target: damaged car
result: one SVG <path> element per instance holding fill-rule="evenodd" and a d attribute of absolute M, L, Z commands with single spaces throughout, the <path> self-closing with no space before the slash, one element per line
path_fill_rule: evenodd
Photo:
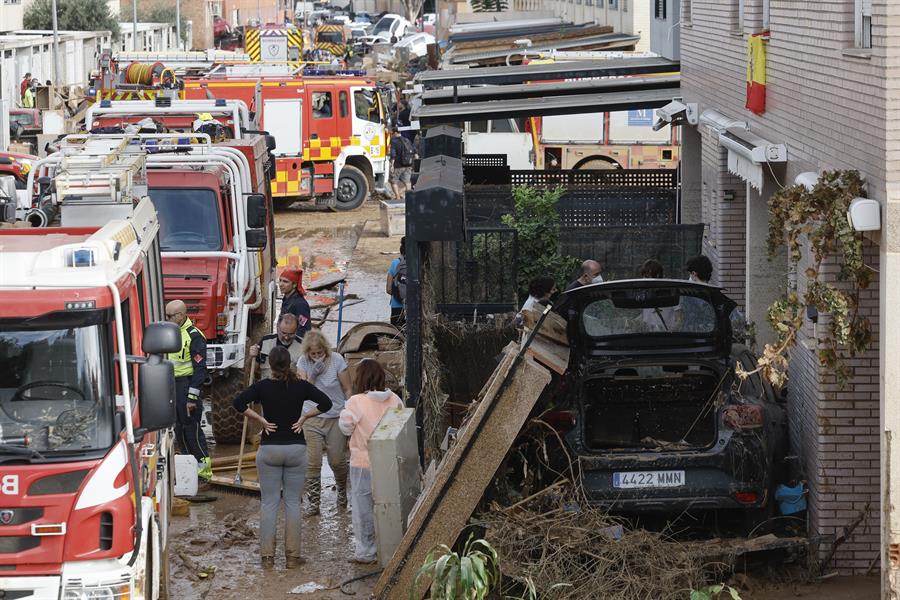
<path fill-rule="evenodd" d="M 736 304 L 717 287 L 682 280 L 642 279 L 593 284 L 567 292 L 568 330 L 571 352 L 563 394 L 551 419 L 564 424 L 566 444 L 579 463 L 587 499 L 621 513 L 653 512 L 670 514 L 698 510 L 738 509 L 746 524 L 760 522 L 772 513 L 773 495 L 788 442 L 785 410 L 771 386 L 755 373 L 742 381 L 734 372 L 738 362 L 749 372 L 757 363 L 745 346 L 733 345 L 729 317 Z"/>

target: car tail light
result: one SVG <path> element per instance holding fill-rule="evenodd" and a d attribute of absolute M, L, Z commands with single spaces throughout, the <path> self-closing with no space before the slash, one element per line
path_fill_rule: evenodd
<path fill-rule="evenodd" d="M 754 492 L 735 492 L 733 496 L 736 501 L 743 504 L 756 504 L 758 500 L 758 495 Z"/>
<path fill-rule="evenodd" d="M 762 427 L 764 423 L 764 410 L 762 406 L 750 404 L 745 405 L 735 405 L 726 407 L 723 412 L 723 419 L 726 425 L 738 431 L 744 431 L 758 429 Z"/>
<path fill-rule="evenodd" d="M 575 427 L 577 421 L 574 413 L 569 411 L 552 411 L 543 415 L 541 419 L 551 426 L 556 431 L 560 433 L 566 433 Z"/>

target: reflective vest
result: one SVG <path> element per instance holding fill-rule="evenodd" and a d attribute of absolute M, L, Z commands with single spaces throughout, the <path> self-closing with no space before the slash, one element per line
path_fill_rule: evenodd
<path fill-rule="evenodd" d="M 189 377 L 193 375 L 193 367 L 191 350 L 190 348 L 192 339 L 191 335 L 195 332 L 202 336 L 202 332 L 193 326 L 192 322 L 188 317 L 180 327 L 182 345 L 180 352 L 169 354 L 168 359 L 174 364 L 174 374 L 176 378 L 185 377 Z"/>

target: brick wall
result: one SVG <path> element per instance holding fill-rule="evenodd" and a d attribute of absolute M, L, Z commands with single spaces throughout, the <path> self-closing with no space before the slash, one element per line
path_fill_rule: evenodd
<path fill-rule="evenodd" d="M 773 175 L 766 171 L 767 186 L 791 183 L 799 172 L 832 169 L 857 169 L 866 176 L 868 196 L 883 202 L 888 198 L 886 179 L 897 180 L 890 188 L 900 190 L 900 175 L 887 170 L 889 156 L 900 156 L 900 144 L 888 143 L 888 135 L 896 136 L 900 128 L 887 122 L 887 102 L 887 56 L 900 45 L 889 43 L 888 26 L 900 27 L 900 11 L 885 0 L 874 0 L 873 50 L 866 56 L 852 49 L 854 42 L 853 0 L 825 0 L 815 3 L 771 2 L 770 29 L 767 57 L 767 111 L 759 117 L 744 109 L 747 36 L 762 26 L 762 0 L 744 0 L 743 31 L 738 31 L 737 1 L 691 0 L 691 19 L 682 14 L 681 40 L 682 92 L 686 102 L 698 102 L 700 111 L 713 109 L 728 117 L 748 122 L 752 132 L 773 142 L 787 144 L 789 161 L 775 183 Z M 864 294 L 861 310 L 868 314 L 876 334 L 871 350 L 851 361 L 858 375 L 846 389 L 838 389 L 831 375 L 819 366 L 813 325 L 808 322 L 792 355 L 789 376 L 789 416 L 793 450 L 804 477 L 810 482 L 810 534 L 834 534 L 851 522 L 868 501 L 870 517 L 836 555 L 834 565 L 844 572 L 864 572 L 879 553 L 880 439 L 879 286 L 876 281 Z M 727 152 L 719 147 L 716 134 L 701 125 L 701 214 L 707 230 L 704 246 L 716 270 L 715 282 L 724 286 L 741 303 L 746 274 L 746 214 L 743 182 L 727 173 Z M 883 249 L 868 241 L 866 263 L 879 270 Z M 833 265 L 822 272 L 825 281 L 837 282 L 837 270 Z M 728 190 L 735 191 L 735 201 L 723 200 Z M 900 53 L 889 63 L 900 64 Z M 821 316 L 819 329 L 828 321 Z"/>
<path fill-rule="evenodd" d="M 181 0 L 181 18 L 191 22 L 192 32 L 192 47 L 196 49 L 205 49 L 213 47 L 213 32 L 212 21 L 207 6 L 207 0 Z M 155 6 L 170 8 L 172 4 L 171 0 L 141 0 L 138 4 L 138 11 L 147 10 Z M 132 14 L 132 0 L 120 0 L 120 19 L 124 21 L 130 21 Z"/>

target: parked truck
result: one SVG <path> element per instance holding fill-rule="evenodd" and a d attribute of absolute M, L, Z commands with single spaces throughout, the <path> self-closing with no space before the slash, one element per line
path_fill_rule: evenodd
<path fill-rule="evenodd" d="M 59 225 L 50 229 L 0 228 L 0 427 L 0 597 L 32 600 L 106 598 L 158 599 L 167 597 L 169 508 L 171 503 L 174 411 L 174 368 L 163 356 L 180 348 L 178 327 L 164 321 L 159 219 L 146 192 L 144 155 L 121 152 L 121 146 L 104 142 L 64 151 L 52 178 L 40 181 L 41 194 L 52 195 L 60 209 Z"/>
<path fill-rule="evenodd" d="M 183 102 L 161 107 L 153 102 L 127 101 L 94 105 L 85 119 L 88 126 L 101 125 L 107 128 L 150 117 L 171 125 L 174 133 L 132 136 L 130 143 L 147 153 L 148 193 L 158 211 L 165 300 L 184 300 L 190 319 L 207 337 L 207 368 L 212 378 L 210 389 L 213 434 L 220 443 L 240 440 L 242 420 L 231 408 L 230 401 L 245 382 L 244 373 L 248 347 L 271 329 L 275 299 L 275 245 L 265 136 L 246 132 L 250 129 L 246 107 L 239 103 Z M 179 131 L 177 127 L 197 111 L 211 111 L 231 127 L 235 137 L 213 144 L 205 134 Z M 53 206 L 37 203 L 23 217 L 38 226 L 52 220 Z M 58 153 L 37 164 L 37 176 L 51 171 L 59 158 Z M 83 143 L 79 137 L 66 138 L 69 144 Z"/>

